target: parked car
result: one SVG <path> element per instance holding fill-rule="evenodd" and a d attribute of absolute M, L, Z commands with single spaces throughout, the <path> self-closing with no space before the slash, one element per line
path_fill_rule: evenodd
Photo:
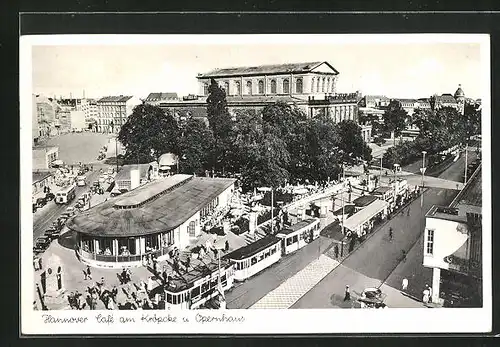
<path fill-rule="evenodd" d="M 45 198 L 47 201 L 51 201 L 54 200 L 55 196 L 53 193 L 47 193 L 45 197 Z"/>
<path fill-rule="evenodd" d="M 47 202 L 46 198 L 38 198 L 36 201 L 36 205 L 39 207 L 41 207 L 45 206 Z"/>
<path fill-rule="evenodd" d="M 41 236 L 36 239 L 35 244 L 33 248 L 34 253 L 36 254 L 44 252 L 50 245 L 51 241 L 51 239 L 47 236 Z"/>
<path fill-rule="evenodd" d="M 60 221 L 61 225 L 64 225 L 68 219 L 68 217 L 63 214 L 62 216 L 57 219 Z"/>
<path fill-rule="evenodd" d="M 60 235 L 61 230 L 58 230 L 58 229 L 54 227 L 51 227 L 45 231 L 44 234 L 46 236 L 51 240 L 57 239 Z"/>

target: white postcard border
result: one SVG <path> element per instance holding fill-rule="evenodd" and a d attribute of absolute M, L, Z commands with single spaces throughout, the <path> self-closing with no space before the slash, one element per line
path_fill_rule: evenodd
<path fill-rule="evenodd" d="M 491 150 L 490 49 L 489 34 L 444 34 L 308 35 L 283 35 L 61 35 L 21 36 L 20 41 L 20 79 L 21 161 L 20 165 L 21 201 L 21 227 L 20 231 L 21 249 L 21 334 L 191 334 L 296 334 L 319 333 L 395 333 L 486 332 L 491 329 L 492 319 L 491 228 Z M 32 233 L 31 193 L 29 189 L 31 178 L 31 102 L 32 80 L 31 47 L 35 45 L 65 45 L 100 44 L 105 45 L 128 44 L 206 44 L 283 43 L 316 44 L 329 42 L 358 44 L 397 43 L 402 41 L 406 44 L 417 43 L 479 43 L 481 47 L 481 73 L 484 88 L 482 97 L 483 171 L 483 309 L 403 309 L 369 310 L 322 309 L 316 310 L 281 310 L 167 311 L 32 311 L 33 298 Z M 142 315 L 155 316 L 160 317 L 177 317 L 177 322 L 141 322 Z M 55 319 L 80 318 L 86 322 L 60 323 L 51 323 L 47 315 Z M 134 318 L 136 322 L 120 323 L 120 317 Z M 105 317 L 111 314 L 114 318 L 114 323 L 107 323 Z M 189 323 L 183 322 L 183 317 L 187 317 Z M 102 314 L 101 322 L 95 317 Z"/>

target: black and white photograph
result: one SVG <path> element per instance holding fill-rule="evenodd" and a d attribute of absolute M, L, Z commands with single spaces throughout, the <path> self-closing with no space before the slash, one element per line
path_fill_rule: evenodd
<path fill-rule="evenodd" d="M 486 331 L 490 320 L 484 313 L 491 309 L 490 76 L 489 36 L 468 34 L 284 35 L 51 35 L 21 38 L 20 58 L 21 108 L 21 258 L 22 330 L 28 333 L 241 333 L 305 333 Z"/>

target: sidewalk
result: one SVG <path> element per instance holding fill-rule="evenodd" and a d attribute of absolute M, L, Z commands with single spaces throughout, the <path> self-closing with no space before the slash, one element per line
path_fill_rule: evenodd
<path fill-rule="evenodd" d="M 321 255 L 318 259 L 313 261 L 302 270 L 292 277 L 290 278 L 277 288 L 265 296 L 249 308 L 253 309 L 287 309 L 293 305 L 297 300 L 315 285 L 339 264 L 338 262 L 328 257 Z"/>

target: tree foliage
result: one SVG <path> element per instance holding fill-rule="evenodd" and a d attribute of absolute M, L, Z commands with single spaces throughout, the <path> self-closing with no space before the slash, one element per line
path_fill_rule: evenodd
<path fill-rule="evenodd" d="M 402 108 L 401 104 L 397 101 L 393 100 L 389 104 L 383 116 L 385 126 L 389 132 L 394 132 L 394 136 L 397 137 L 401 135 L 401 133 L 405 128 L 406 122 L 408 115 L 406 111 Z"/>
<path fill-rule="evenodd" d="M 179 135 L 179 129 L 176 121 L 170 112 L 165 112 L 159 107 L 143 103 L 136 106 L 127 121 L 121 128 L 118 137 L 119 141 L 126 147 L 125 162 L 142 163 L 157 161 L 162 154 L 171 152 L 177 154 L 179 151 L 178 141 Z"/>
<path fill-rule="evenodd" d="M 188 117 L 181 125 L 181 136 L 179 146 L 181 158 L 180 163 L 180 172 L 188 174 L 203 174 L 206 170 L 210 169 L 210 157 L 214 140 L 213 135 L 207 125 L 203 120 L 198 118 Z"/>
<path fill-rule="evenodd" d="M 473 134 L 480 133 L 480 108 L 476 105 L 470 104 L 466 104 L 463 114 L 456 109 L 451 107 L 444 107 L 437 110 L 421 109 L 416 110 L 411 119 L 412 123 L 418 127 L 420 131 L 419 136 L 412 142 L 406 142 L 389 149 L 384 155 L 384 165 L 391 168 L 394 163 L 405 165 L 419 159 L 422 151 L 426 151 L 429 156 L 440 152 L 456 145 L 464 145 Z"/>
<path fill-rule="evenodd" d="M 207 100 L 207 115 L 209 126 L 212 132 L 214 140 L 212 164 L 215 169 L 224 171 L 225 164 L 227 161 L 228 154 L 232 137 L 231 133 L 233 122 L 227 106 L 226 93 L 213 78 L 208 89 L 209 94 Z"/>

